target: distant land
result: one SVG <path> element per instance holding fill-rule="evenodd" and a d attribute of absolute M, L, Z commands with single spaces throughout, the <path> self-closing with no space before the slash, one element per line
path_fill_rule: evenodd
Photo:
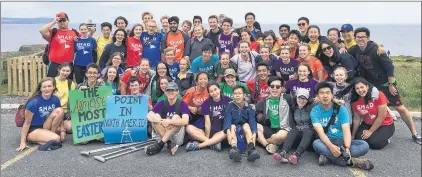
<path fill-rule="evenodd" d="M 52 21 L 52 18 L 45 18 L 41 17 L 37 18 L 18 18 L 6 17 L 2 17 L 1 20 L 1 24 L 44 24 Z"/>

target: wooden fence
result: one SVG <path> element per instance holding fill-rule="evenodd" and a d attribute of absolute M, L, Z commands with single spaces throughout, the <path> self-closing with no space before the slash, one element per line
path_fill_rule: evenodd
<path fill-rule="evenodd" d="M 20 57 L 11 58 L 7 59 L 8 84 L 8 94 L 11 95 L 28 96 L 34 92 L 38 83 L 42 78 L 46 77 L 46 65 L 44 65 L 42 61 L 42 57 L 36 56 L 24 56 Z"/>

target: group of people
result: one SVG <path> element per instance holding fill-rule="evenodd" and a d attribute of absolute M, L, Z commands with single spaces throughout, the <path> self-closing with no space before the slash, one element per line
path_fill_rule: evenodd
<path fill-rule="evenodd" d="M 113 25 L 117 28 L 111 35 L 113 26 L 107 22 L 101 23 L 101 35 L 94 38 L 95 29 L 81 23 L 78 30 L 68 30 L 69 18 L 63 11 L 52 22 L 41 27 L 40 33 L 49 43 L 48 57 L 49 61 L 47 77 L 43 79 L 25 105 L 25 121 L 21 134 L 21 146 L 16 150 L 24 150 L 27 141 L 43 144 L 51 140 L 63 141 L 67 133 L 71 133 L 71 125 L 68 98 L 70 89 L 84 89 L 103 85 L 111 86 L 114 95 L 144 95 L 149 97 L 147 118 L 149 123 L 148 136 L 157 142 L 145 148 L 146 155 L 156 155 L 166 146 L 173 156 L 184 143 L 188 152 L 209 148 L 220 152 L 225 146 L 229 147 L 229 158 L 236 162 L 242 161 L 242 153 L 246 153 L 248 162 L 262 158 L 255 145 L 260 145 L 276 160 L 286 163 L 296 164 L 306 151 L 314 151 L 320 155 L 318 161 L 321 166 L 329 161 L 340 166 L 348 166 L 369 170 L 374 167 L 371 161 L 361 158 L 371 149 L 382 149 L 390 143 L 395 130 L 391 105 L 398 111 L 410 130 L 413 141 L 421 145 L 421 137 L 417 132 L 411 115 L 400 99 L 392 62 L 385 53 L 382 44 L 370 40 L 370 30 L 364 27 L 355 29 L 349 24 L 342 25 L 340 29 L 330 28 L 324 36 L 319 27 L 311 24 L 307 17 L 298 18 L 298 31 L 285 24 L 280 25 L 278 38 L 272 30 L 262 32 L 251 11 L 245 14 L 245 26 L 233 27 L 233 20 L 223 15 L 212 15 L 207 18 L 210 29 L 204 29 L 201 16 L 194 16 L 193 23 L 186 19 L 180 27 L 178 16 L 164 16 L 159 19 L 162 29 L 158 28 L 152 14 L 148 12 L 142 13 L 142 22 L 127 30 L 128 22 L 122 15 L 116 18 Z M 59 29 L 51 29 L 56 23 Z"/>

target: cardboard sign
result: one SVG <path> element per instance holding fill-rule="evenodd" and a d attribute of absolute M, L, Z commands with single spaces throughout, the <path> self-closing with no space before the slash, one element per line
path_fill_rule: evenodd
<path fill-rule="evenodd" d="M 147 140 L 147 120 L 146 116 L 148 112 L 148 95 L 115 95 L 109 97 L 107 101 L 106 108 L 106 116 L 103 128 L 105 144 L 124 143 L 141 142 Z"/>
<path fill-rule="evenodd" d="M 103 86 L 99 87 L 89 88 L 85 90 L 71 90 L 69 93 L 69 100 L 71 117 L 73 142 L 76 144 L 105 137 L 104 136 L 102 128 L 106 112 L 106 101 L 108 97 L 112 95 L 112 90 L 110 86 Z"/>

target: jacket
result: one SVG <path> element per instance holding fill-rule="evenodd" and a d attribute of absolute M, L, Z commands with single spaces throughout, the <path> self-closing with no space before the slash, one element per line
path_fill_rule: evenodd
<path fill-rule="evenodd" d="M 223 131 L 225 132 L 229 129 L 230 129 L 231 125 L 236 125 L 246 123 L 248 123 L 251 129 L 252 133 L 257 133 L 257 123 L 255 117 L 255 112 L 249 104 L 245 102 L 245 106 L 243 108 L 239 108 L 234 101 L 231 101 L 227 106 L 225 110 L 225 116 L 224 120 Z"/>
<path fill-rule="evenodd" d="M 280 97 L 279 108 L 279 113 L 280 129 L 283 129 L 289 132 L 291 128 L 290 124 L 292 115 L 290 109 L 290 105 L 292 105 L 292 99 L 290 95 L 282 93 Z M 267 97 L 256 104 L 256 113 L 259 114 L 263 114 L 262 119 L 256 121 L 259 123 L 263 125 L 270 125 L 270 121 L 268 116 L 268 112 L 269 98 L 271 97 Z"/>
<path fill-rule="evenodd" d="M 293 105 L 291 107 L 291 112 L 292 116 L 290 118 L 290 127 L 299 131 L 303 131 L 311 129 L 313 129 L 312 123 L 310 118 L 310 114 L 312 110 L 312 109 L 316 104 L 311 100 L 313 99 L 308 99 L 308 103 L 302 109 L 298 108 L 296 103 L 296 99 L 294 98 L 292 102 L 293 102 Z"/>
<path fill-rule="evenodd" d="M 356 60 L 352 55 L 348 53 L 344 53 L 340 54 L 336 47 L 334 50 L 334 54 L 333 55 L 334 59 L 331 61 L 335 63 L 331 67 L 330 62 L 328 58 L 328 57 L 322 57 L 326 55 L 324 55 L 321 57 L 321 61 L 323 62 L 324 68 L 327 72 L 328 76 L 333 80 L 334 80 L 333 71 L 338 67 L 343 67 L 347 70 L 348 78 L 347 82 L 348 81 L 352 80 L 355 76 L 355 74 L 357 70 L 357 65 L 358 65 Z M 326 59 L 326 61 L 324 61 L 322 60 Z"/>
<path fill-rule="evenodd" d="M 363 51 L 356 45 L 350 48 L 348 51 L 351 55 L 355 57 L 358 64 L 358 72 L 360 76 L 365 78 L 369 82 L 373 84 L 377 87 L 379 87 L 388 82 L 388 77 L 394 77 L 394 68 L 393 64 L 391 60 L 385 53 L 379 56 L 378 57 L 377 51 L 378 47 L 375 42 L 369 41 L 364 51 Z"/>
<path fill-rule="evenodd" d="M 194 74 L 189 72 L 187 74 L 186 72 L 186 77 L 182 79 L 181 80 L 177 74 L 175 82 L 179 87 L 180 95 L 183 96 L 185 95 L 186 91 L 190 88 L 195 86 Z"/>

